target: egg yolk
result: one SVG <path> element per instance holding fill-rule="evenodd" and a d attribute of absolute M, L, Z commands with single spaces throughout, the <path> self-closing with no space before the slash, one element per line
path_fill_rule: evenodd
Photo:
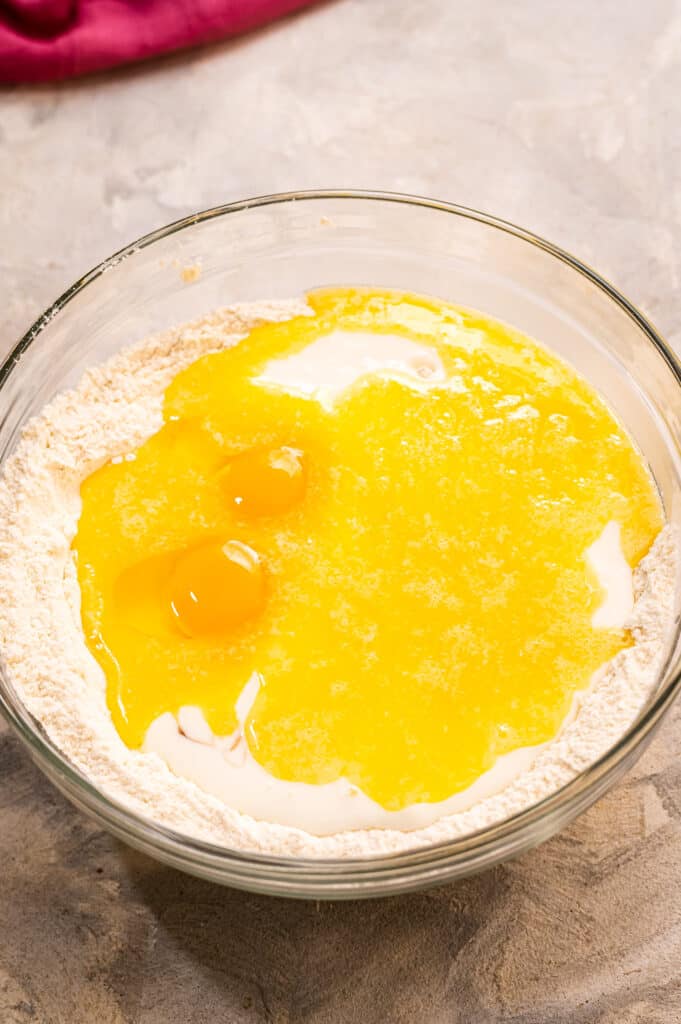
<path fill-rule="evenodd" d="M 226 468 L 223 479 L 224 491 L 230 501 L 245 515 L 256 516 L 282 514 L 302 500 L 305 489 L 305 464 L 303 451 L 283 445 L 277 448 L 259 448 L 248 450 L 234 457 Z"/>
<path fill-rule="evenodd" d="M 254 672 L 263 683 L 247 720 L 247 740 L 253 756 L 276 777 L 315 784 L 345 777 L 386 808 L 444 799 L 469 785 L 503 753 L 552 739 L 594 672 L 631 641 L 625 630 L 593 627 L 592 617 L 604 596 L 584 554 L 612 519 L 620 525 L 623 552 L 632 567 L 646 553 L 662 523 L 660 502 L 647 468 L 624 429 L 589 384 L 551 352 L 502 322 L 434 299 L 389 291 L 337 289 L 309 293 L 310 314 L 257 326 L 235 346 L 206 355 L 178 374 L 165 392 L 163 427 L 133 452 L 100 468 L 81 484 L 82 509 L 75 545 L 85 640 L 106 674 L 108 707 L 124 742 L 137 748 L 155 717 L 189 704 L 201 707 L 216 736 L 236 728 L 235 702 Z M 437 371 L 429 379 L 368 371 L 328 402 L 267 381 L 266 368 L 337 332 L 358 335 L 395 335 L 425 347 Z"/>
<path fill-rule="evenodd" d="M 245 544 L 236 539 L 223 542 L 211 542 L 185 552 L 179 557 L 168 581 L 168 597 L 172 613 L 181 631 L 191 637 L 222 633 L 256 615 L 262 610 L 265 600 L 265 586 L 263 569 L 258 554 Z"/>

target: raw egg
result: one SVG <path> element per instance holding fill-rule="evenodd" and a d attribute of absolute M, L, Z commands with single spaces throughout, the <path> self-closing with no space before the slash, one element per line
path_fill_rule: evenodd
<path fill-rule="evenodd" d="M 260 558 L 252 548 L 238 540 L 208 542 L 187 551 L 178 558 L 168 581 L 168 599 L 172 613 L 181 631 L 190 637 L 224 633 L 261 612 L 265 602 L 265 578 Z"/>
<path fill-rule="evenodd" d="M 281 515 L 302 501 L 305 492 L 306 476 L 305 458 L 301 450 L 285 446 L 275 448 L 260 447 L 247 450 L 234 457 L 224 471 L 223 484 L 225 494 L 241 513 L 247 516 Z"/>

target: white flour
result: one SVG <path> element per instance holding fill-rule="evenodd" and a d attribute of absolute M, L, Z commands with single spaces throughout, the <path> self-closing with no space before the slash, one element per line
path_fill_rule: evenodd
<path fill-rule="evenodd" d="M 487 826 L 525 808 L 560 788 L 609 749 L 632 723 L 655 684 L 665 653 L 665 639 L 672 623 L 677 547 L 671 528 L 666 527 L 634 575 L 636 604 L 630 625 L 636 644 L 616 656 L 600 673 L 596 683 L 579 699 L 579 711 L 557 740 L 542 749 L 532 766 L 498 794 L 417 831 L 376 830 L 347 832 L 319 838 L 295 829 L 256 821 L 229 808 L 188 781 L 173 775 L 157 755 L 128 750 L 117 733 L 106 708 L 104 676 L 85 646 L 80 623 L 79 592 L 70 550 L 80 511 L 79 487 L 82 479 L 107 460 L 135 448 L 162 425 L 162 393 L 179 370 L 207 352 L 233 344 L 261 319 L 287 319 L 307 309 L 298 302 L 235 306 L 136 345 L 86 374 L 77 389 L 57 397 L 26 429 L 0 480 L 0 645 L 18 695 L 66 756 L 106 793 L 141 814 L 177 830 L 234 848 L 312 856 L 362 856 L 438 842 Z"/>

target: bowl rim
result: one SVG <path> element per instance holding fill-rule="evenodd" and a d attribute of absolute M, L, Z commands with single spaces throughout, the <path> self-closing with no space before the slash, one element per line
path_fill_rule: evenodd
<path fill-rule="evenodd" d="M 85 810 L 102 817 L 117 835 L 138 846 L 143 835 L 146 852 L 160 851 L 168 862 L 203 875 L 230 868 L 236 873 L 223 879 L 230 884 L 293 895 L 339 895 L 332 888 L 367 884 L 372 892 L 396 891 L 396 876 L 412 868 L 428 867 L 399 891 L 443 880 L 443 872 L 462 877 L 541 842 L 596 799 L 606 790 L 609 779 L 644 746 L 681 690 L 681 672 L 677 670 L 614 745 L 594 763 L 547 797 L 499 822 L 462 836 L 410 849 L 351 857 L 300 857 L 231 848 L 176 831 L 132 810 L 91 783 L 85 774 L 65 758 L 19 699 L 1 660 L 0 711 L 50 778 Z M 338 200 L 381 202 L 429 208 L 484 224 L 539 248 L 588 280 L 627 315 L 664 360 L 681 389 L 681 363 L 646 316 L 602 275 L 562 248 L 512 222 L 463 205 L 397 192 L 355 189 L 317 189 L 270 194 L 223 204 L 179 219 L 146 234 L 111 255 L 75 281 L 30 326 L 0 367 L 0 393 L 23 355 L 50 322 L 83 290 L 113 267 L 156 242 L 192 226 L 227 215 L 274 204 Z M 259 887 L 257 877 L 266 869 L 276 883 Z M 666 674 L 675 652 L 672 643 L 659 674 Z M 466 855 L 475 854 L 475 862 L 466 868 Z M 287 881 L 300 888 L 285 893 Z M 676 621 L 674 640 L 678 640 L 681 624 Z M 532 834 L 532 826 L 543 826 Z M 354 889 L 351 895 L 364 895 Z"/>

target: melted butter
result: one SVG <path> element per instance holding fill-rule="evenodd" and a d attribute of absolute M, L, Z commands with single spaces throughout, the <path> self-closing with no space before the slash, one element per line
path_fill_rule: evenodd
<path fill-rule="evenodd" d="M 310 293 L 313 316 L 258 327 L 233 349 L 204 357 L 176 377 L 165 395 L 165 426 L 130 458 L 104 466 L 82 484 L 82 518 L 75 538 L 86 640 L 106 673 L 109 708 L 124 742 L 137 747 L 157 716 L 187 705 L 199 706 L 216 736 L 235 730 L 235 702 L 254 671 L 262 683 L 245 727 L 250 750 L 264 769 L 281 778 L 321 785 L 343 777 L 388 809 L 446 798 L 470 785 L 504 753 L 545 742 L 557 733 L 577 691 L 586 687 L 593 671 L 629 642 L 626 632 L 591 623 L 604 595 L 585 554 L 611 520 L 619 523 L 624 554 L 632 566 L 645 554 L 661 524 L 660 502 L 639 453 L 593 389 L 555 356 L 504 324 L 432 300 L 390 292 L 339 290 Z M 433 357 L 423 378 L 365 365 L 366 374 L 333 398 L 267 378 L 267 367 L 299 355 L 334 332 L 398 337 L 425 347 Z M 179 622 L 172 588 L 179 578 L 187 615 L 199 614 L 193 628 Z M 230 561 L 225 552 L 241 552 L 240 571 L 217 568 L 197 550 Z M 221 615 L 220 587 L 229 587 L 230 616 Z"/>

